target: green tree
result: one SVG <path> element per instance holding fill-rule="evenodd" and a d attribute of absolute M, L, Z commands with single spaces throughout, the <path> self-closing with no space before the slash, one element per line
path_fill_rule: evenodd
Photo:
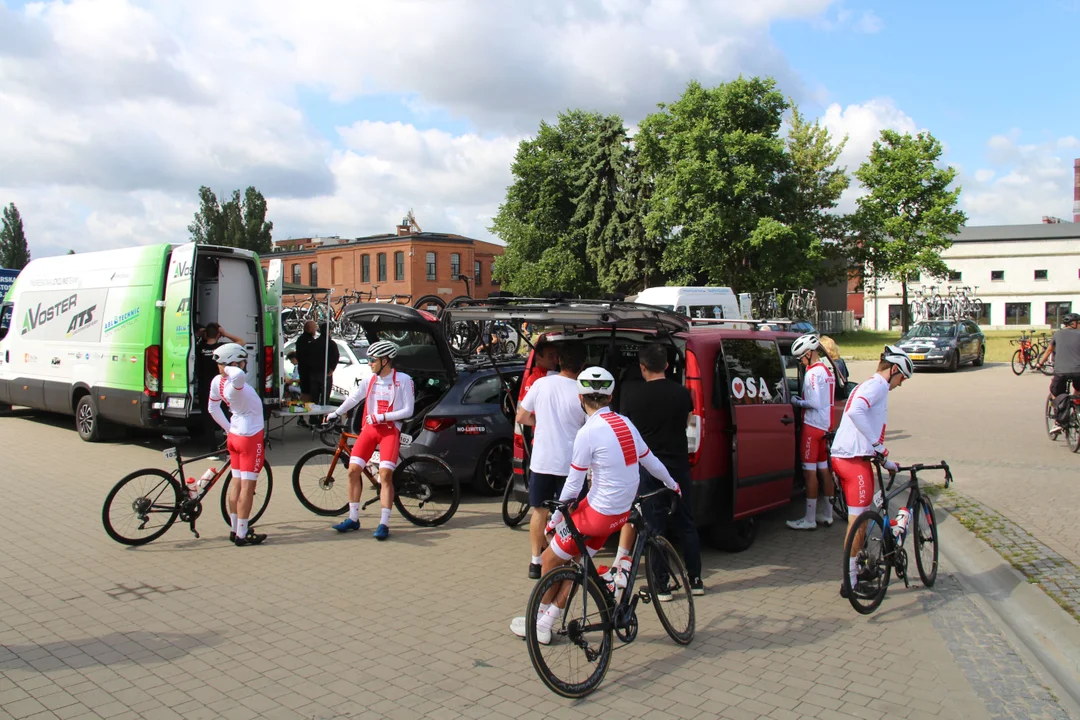
<path fill-rule="evenodd" d="M 966 222 L 966 215 L 956 208 L 960 187 L 949 188 L 956 176 L 955 168 L 937 166 L 942 154 L 942 145 L 926 131 L 913 136 L 886 129 L 874 144 L 869 157 L 855 174 L 868 193 L 857 200 L 858 207 L 853 222 L 861 258 L 876 279 L 892 279 L 900 282 L 902 287 L 902 329 L 906 332 L 909 326 L 908 305 L 908 280 L 917 274 L 924 272 L 934 277 L 944 278 L 949 271 L 940 253 L 951 246 L 951 239 Z"/>
<path fill-rule="evenodd" d="M 30 254 L 20 213 L 14 203 L 10 203 L 2 212 L 2 225 L 0 225 L 0 266 L 5 268 L 21 270 L 30 260 Z"/>
<path fill-rule="evenodd" d="M 68 253 L 66 254 L 71 255 L 77 254 L 76 253 L 73 249 L 69 249 Z"/>
<path fill-rule="evenodd" d="M 741 78 L 710 89 L 692 81 L 678 100 L 643 119 L 636 141 L 647 176 L 653 177 L 654 187 L 645 221 L 648 235 L 665 242 L 661 268 L 675 281 L 688 284 L 723 284 L 743 291 L 777 285 L 776 267 L 785 252 L 789 252 L 796 232 L 783 222 L 783 202 L 792 195 L 794 182 L 789 172 L 791 163 L 779 131 L 788 103 L 770 78 Z"/>
<path fill-rule="evenodd" d="M 204 186 L 199 188 L 200 208 L 195 214 L 194 220 L 188 227 L 192 242 L 242 248 L 264 254 L 272 251 L 272 222 L 266 220 L 267 204 L 262 194 L 253 187 L 248 187 L 242 197 L 239 190 L 234 190 L 230 199 L 222 204 L 210 188 Z"/>

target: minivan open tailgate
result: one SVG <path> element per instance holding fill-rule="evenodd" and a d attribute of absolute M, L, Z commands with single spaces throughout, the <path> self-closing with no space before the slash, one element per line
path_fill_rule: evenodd
<path fill-rule="evenodd" d="M 541 325 L 557 325 L 586 328 L 611 327 L 665 331 L 671 334 L 689 329 L 689 321 L 686 317 L 655 306 L 617 301 L 579 300 L 553 300 L 530 298 L 495 298 L 491 299 L 460 299 L 449 304 L 443 312 L 449 314 L 454 322 L 526 322 Z"/>

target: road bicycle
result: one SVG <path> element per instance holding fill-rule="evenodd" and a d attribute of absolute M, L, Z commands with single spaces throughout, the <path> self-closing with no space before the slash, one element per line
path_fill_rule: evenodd
<path fill-rule="evenodd" d="M 1025 370 L 1029 368 L 1035 370 L 1039 355 L 1030 335 L 1022 334 L 1018 340 L 1010 340 L 1010 345 L 1019 345 L 1018 349 L 1013 353 L 1011 361 L 1011 368 L 1015 375 L 1019 376 L 1023 374 Z"/>
<path fill-rule="evenodd" d="M 200 538 L 195 524 L 203 509 L 203 501 L 220 479 L 224 477 L 220 501 L 221 514 L 227 526 L 232 526 L 227 501 L 229 486 L 232 481 L 229 456 L 225 452 L 221 466 L 195 498 L 191 498 L 186 487 L 184 468 L 193 463 L 209 459 L 218 460 L 224 448 L 193 457 L 183 458 L 179 447 L 192 439 L 184 436 L 163 436 L 171 446 L 162 452 L 166 460 L 175 460 L 177 469 L 169 472 L 156 468 L 147 468 L 133 472 L 119 481 L 106 496 L 102 512 L 102 519 L 105 530 L 113 540 L 126 545 L 143 545 L 160 537 L 179 519 L 188 523 L 193 536 Z M 265 461 L 257 482 L 249 525 L 253 525 L 260 519 L 267 508 L 273 487 L 273 475 L 269 462 Z"/>
<path fill-rule="evenodd" d="M 410 522 L 418 526 L 432 527 L 444 524 L 454 515 L 460 502 L 460 486 L 448 465 L 437 456 L 417 454 L 403 459 L 393 472 L 394 503 L 400 513 Z M 336 437 L 334 448 L 317 448 L 302 455 L 294 467 L 292 481 L 295 494 L 305 508 L 320 516 L 338 516 L 348 511 L 348 474 L 351 445 L 359 435 L 348 432 L 333 423 L 326 423 L 319 428 L 320 436 Z M 379 501 L 378 465 L 380 456 L 376 450 L 363 472 L 366 483 L 376 491 L 363 505 L 362 510 Z"/>
<path fill-rule="evenodd" d="M 938 541 L 937 522 L 932 502 L 920 489 L 917 473 L 932 470 L 944 470 L 946 490 L 953 480 L 948 464 L 943 460 L 937 465 L 916 464 L 898 468 L 895 474 L 891 474 L 888 485 L 883 484 L 881 462 L 875 462 L 877 489 L 874 499 L 874 508 L 861 513 L 851 528 L 845 543 L 843 574 L 843 592 L 854 609 L 861 614 L 870 614 L 879 607 L 885 596 L 892 570 L 909 588 L 908 555 L 903 546 L 909 529 L 913 530 L 916 565 L 923 585 L 929 588 L 935 584 L 938 566 Z M 897 517 L 906 510 L 908 523 L 897 525 L 897 518 L 890 518 L 889 501 L 909 489 L 907 501 Z M 852 587 L 848 561 L 849 557 L 856 560 L 856 586 Z M 900 473 L 909 473 L 910 479 L 897 488 L 892 489 Z"/>
<path fill-rule="evenodd" d="M 580 553 L 578 560 L 551 570 L 538 581 L 531 594 L 525 613 L 525 638 L 531 662 L 543 682 L 556 694 L 569 698 L 581 698 L 593 692 L 601 683 L 608 669 L 613 649 L 613 634 L 625 644 L 632 643 L 638 635 L 639 621 L 636 610 L 639 601 L 653 605 L 667 634 L 679 645 L 688 645 L 695 635 L 695 612 L 687 572 L 679 555 L 670 544 L 645 522 L 641 504 L 666 492 L 672 495 L 671 513 L 677 500 L 671 489 L 661 489 L 635 498 L 628 521 L 637 531 L 627 585 L 617 599 L 615 586 L 598 573 L 585 545 L 585 539 L 574 525 L 568 502 L 548 501 L 545 506 L 562 512 L 568 530 Z M 538 640 L 535 623 L 543 598 L 550 590 L 565 599 L 565 608 L 551 631 L 551 642 L 545 645 Z M 648 586 L 635 592 L 635 583 L 644 558 Z M 659 597 L 662 592 L 672 598 L 661 603 Z"/>

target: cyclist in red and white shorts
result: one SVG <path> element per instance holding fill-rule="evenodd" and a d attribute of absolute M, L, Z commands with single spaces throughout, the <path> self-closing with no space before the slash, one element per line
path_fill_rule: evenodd
<path fill-rule="evenodd" d="M 264 442 L 263 402 L 257 391 L 246 382 L 247 350 L 237 343 L 227 343 L 214 350 L 213 356 L 220 373 L 210 384 L 208 411 L 214 420 L 227 434 L 227 447 L 230 454 L 232 480 L 229 490 L 228 503 L 232 530 L 229 536 L 236 546 L 258 545 L 266 539 L 266 534 L 257 534 L 248 524 L 253 504 L 256 482 L 264 462 Z M 231 418 L 227 421 L 221 408 L 222 401 L 229 406 Z"/>
<path fill-rule="evenodd" d="M 393 361 L 398 352 L 398 345 L 389 341 L 378 341 L 368 347 L 367 356 L 373 374 L 361 381 L 341 406 L 326 418 L 334 421 L 344 416 L 361 402 L 365 403 L 362 430 L 351 451 L 349 470 L 349 517 L 333 527 L 339 532 L 358 531 L 360 502 L 363 486 L 363 470 L 377 448 L 379 452 L 379 473 L 381 514 L 379 524 L 374 533 L 375 539 L 384 540 L 389 537 L 389 519 L 394 497 L 392 475 L 398 464 L 400 447 L 401 421 L 412 416 L 414 409 L 414 386 L 411 377 L 393 368 Z"/>
<path fill-rule="evenodd" d="M 580 496 L 587 470 L 592 469 L 590 491 L 571 516 L 575 526 L 585 539 L 591 557 L 601 548 L 612 533 L 618 532 L 627 520 L 639 486 L 639 463 L 669 488 L 678 493 L 680 489 L 660 460 L 653 455 L 630 420 L 609 409 L 615 382 L 613 376 L 601 367 L 589 367 L 578 375 L 577 382 L 583 408 L 589 417 L 575 437 L 569 474 L 561 491 L 560 502 L 571 502 Z M 542 571 L 546 573 L 558 566 L 568 564 L 578 553 L 578 548 L 561 513 L 556 511 L 548 522 L 548 534 L 553 533 L 552 541 L 542 556 Z M 558 596 L 558 588 L 552 588 L 545 597 L 537 623 L 538 639 L 545 644 L 550 643 L 551 628 L 563 612 L 558 603 L 566 600 Z M 525 617 L 520 617 L 511 622 L 511 631 L 521 637 L 526 635 Z"/>
<path fill-rule="evenodd" d="M 832 467 L 839 479 L 848 508 L 848 536 L 858 516 L 872 504 L 875 492 L 875 477 L 870 461 L 877 458 L 892 475 L 898 466 L 888 458 L 888 452 L 884 445 L 887 416 L 888 393 L 910 378 L 914 371 L 913 363 L 904 351 L 893 346 L 886 346 L 880 358 L 876 373 L 853 390 L 849 398 L 831 449 Z M 852 589 L 857 587 L 855 557 L 848 559 Z M 853 552 L 862 544 L 856 541 L 853 545 Z"/>
<path fill-rule="evenodd" d="M 804 411 L 802 428 L 799 440 L 800 452 L 806 487 L 806 509 L 804 517 L 786 522 L 788 527 L 797 530 L 815 530 L 819 523 L 831 526 L 833 519 L 832 513 L 833 483 L 828 463 L 828 452 L 825 436 L 831 427 L 835 382 L 832 372 L 820 361 L 819 352 L 821 345 L 819 338 L 813 334 L 806 334 L 796 339 L 792 346 L 791 355 L 806 368 L 802 388 L 802 395 L 792 397 L 792 405 Z M 818 504 L 819 488 L 819 478 L 823 497 L 822 503 Z"/>

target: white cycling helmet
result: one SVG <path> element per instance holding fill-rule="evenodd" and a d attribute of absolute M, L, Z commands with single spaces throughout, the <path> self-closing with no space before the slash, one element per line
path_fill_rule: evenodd
<path fill-rule="evenodd" d="M 912 361 L 905 351 L 895 346 L 886 345 L 884 351 L 881 356 L 881 359 L 892 364 L 899 369 L 905 378 L 911 378 L 914 372 L 914 367 Z"/>
<path fill-rule="evenodd" d="M 579 395 L 598 395 L 611 396 L 614 390 L 615 380 L 611 373 L 602 367 L 595 366 L 584 369 L 577 377 Z"/>
<path fill-rule="evenodd" d="M 379 358 L 388 358 L 392 359 L 396 357 L 399 349 L 398 345 L 389 341 L 379 341 L 370 345 L 367 350 L 367 357 L 372 359 Z"/>
<path fill-rule="evenodd" d="M 249 356 L 246 350 L 242 345 L 235 343 L 227 343 L 220 346 L 214 350 L 213 356 L 216 363 L 222 365 L 228 365 L 246 360 Z"/>
<path fill-rule="evenodd" d="M 796 359 L 800 359 L 810 352 L 819 350 L 821 346 L 818 336 L 814 334 L 804 334 L 795 340 L 791 349 L 792 354 Z"/>

